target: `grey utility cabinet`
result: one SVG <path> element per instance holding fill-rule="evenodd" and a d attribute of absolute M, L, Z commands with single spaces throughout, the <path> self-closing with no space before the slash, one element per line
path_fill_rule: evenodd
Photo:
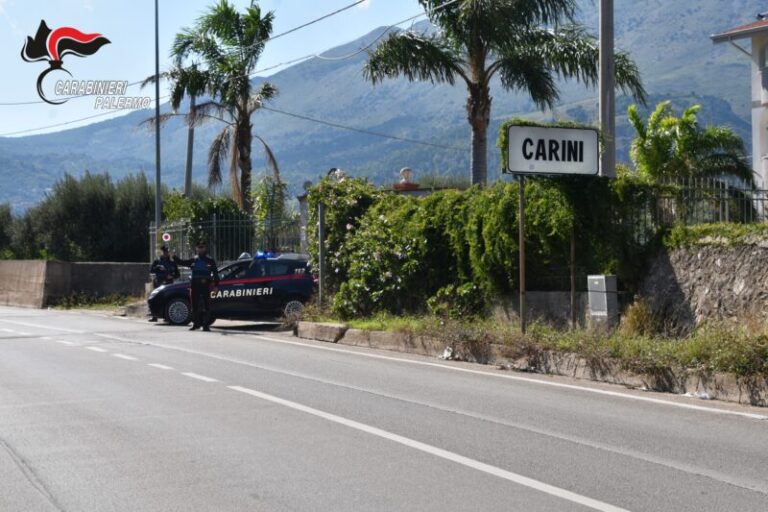
<path fill-rule="evenodd" d="M 590 275 L 588 278 L 588 296 L 590 321 L 594 324 L 602 324 L 610 327 L 615 326 L 618 322 L 619 316 L 617 278 L 613 275 Z"/>

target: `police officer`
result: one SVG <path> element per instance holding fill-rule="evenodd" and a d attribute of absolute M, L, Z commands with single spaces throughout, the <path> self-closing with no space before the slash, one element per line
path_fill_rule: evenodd
<path fill-rule="evenodd" d="M 195 330 L 201 327 L 205 331 L 210 331 L 211 315 L 211 290 L 211 284 L 218 287 L 219 281 L 219 276 L 216 262 L 207 255 L 207 244 L 201 240 L 197 245 L 196 250 L 197 254 L 195 258 L 187 260 L 183 260 L 174 255 L 174 262 L 182 266 L 188 267 L 192 270 L 190 297 L 193 321 L 193 325 L 190 330 Z"/>
<path fill-rule="evenodd" d="M 175 279 L 179 279 L 180 275 L 178 267 L 171 258 L 169 254 L 169 249 L 167 245 L 163 245 L 161 248 L 161 256 L 153 262 L 150 268 L 150 272 L 153 276 L 153 288 L 157 288 L 164 285 L 173 283 Z M 148 321 L 153 322 L 157 322 L 157 318 L 154 316 Z"/>

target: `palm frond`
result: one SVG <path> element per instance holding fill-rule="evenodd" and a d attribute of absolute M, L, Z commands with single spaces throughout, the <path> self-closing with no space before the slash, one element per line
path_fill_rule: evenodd
<path fill-rule="evenodd" d="M 467 79 L 461 67 L 461 58 L 451 46 L 444 40 L 438 37 L 426 37 L 412 32 L 404 33 L 392 34 L 371 53 L 364 69 L 364 76 L 374 84 L 380 83 L 387 78 L 395 78 L 402 75 L 410 81 L 424 80 L 434 83 L 447 83 L 453 86 L 457 75 Z"/>
<path fill-rule="evenodd" d="M 147 118 L 140 123 L 140 125 L 148 128 L 154 130 L 157 125 L 158 119 L 154 116 Z M 161 127 L 170 120 L 175 117 L 179 117 L 179 114 L 171 112 L 161 114 L 159 118 L 159 124 Z"/>
<path fill-rule="evenodd" d="M 268 170 L 272 173 L 272 175 L 278 182 L 281 181 L 280 172 L 278 164 L 275 156 L 272 150 L 269 145 L 265 142 L 263 138 L 257 135 L 254 135 L 255 138 L 259 140 L 262 144 L 264 148 L 267 166 Z"/>
<path fill-rule="evenodd" d="M 226 127 L 218 133 L 213 140 L 209 149 L 208 158 L 208 185 L 210 189 L 222 183 L 222 173 L 221 171 L 222 163 L 226 157 L 231 147 L 231 127 Z"/>

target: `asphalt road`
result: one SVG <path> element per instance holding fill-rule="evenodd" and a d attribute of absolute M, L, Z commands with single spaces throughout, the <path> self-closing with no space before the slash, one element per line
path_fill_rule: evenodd
<path fill-rule="evenodd" d="M 570 380 L 511 373 L 484 367 L 384 352 L 302 342 L 281 334 L 215 329 L 207 333 L 91 314 L 0 308 L 0 512 L 71 511 L 487 511 L 768 511 L 768 410 L 642 392 Z"/>

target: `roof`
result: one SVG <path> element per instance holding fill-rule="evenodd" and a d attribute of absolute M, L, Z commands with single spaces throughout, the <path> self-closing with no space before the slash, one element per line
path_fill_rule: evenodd
<path fill-rule="evenodd" d="M 768 19 L 764 19 L 729 29 L 723 32 L 711 36 L 713 42 L 718 43 L 731 41 L 745 38 L 749 38 L 759 33 L 768 32 Z"/>

